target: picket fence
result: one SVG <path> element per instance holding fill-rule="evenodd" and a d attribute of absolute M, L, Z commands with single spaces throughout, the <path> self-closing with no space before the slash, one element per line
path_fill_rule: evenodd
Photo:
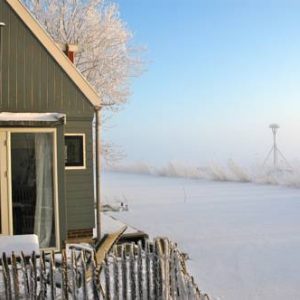
<path fill-rule="evenodd" d="M 121 300 L 125 299 L 150 300 L 190 300 L 209 300 L 208 295 L 201 293 L 194 280 L 187 272 L 184 255 L 180 253 L 176 245 L 165 238 L 159 238 L 152 241 L 147 240 L 139 244 L 129 243 L 114 246 L 112 250 L 106 254 L 104 261 L 97 263 L 95 252 L 87 247 L 75 246 L 59 254 L 53 252 L 47 253 L 41 251 L 40 255 L 33 254 L 26 258 L 22 252 L 20 255 L 3 253 L 0 262 L 0 299 L 90 299 Z"/>

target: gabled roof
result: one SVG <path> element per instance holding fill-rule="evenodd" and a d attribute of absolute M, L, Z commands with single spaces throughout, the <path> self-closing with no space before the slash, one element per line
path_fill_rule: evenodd
<path fill-rule="evenodd" d="M 56 44 L 49 34 L 45 31 L 37 20 L 33 16 L 25 6 L 18 0 L 5 0 L 40 42 L 47 50 L 54 59 L 61 67 L 76 85 L 86 97 L 94 107 L 101 108 L 101 101 L 100 97 L 92 86 L 88 82 L 78 69 L 75 66 L 64 53 Z"/>

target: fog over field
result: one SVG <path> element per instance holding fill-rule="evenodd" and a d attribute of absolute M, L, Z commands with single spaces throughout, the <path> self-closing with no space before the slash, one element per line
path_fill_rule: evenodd
<path fill-rule="evenodd" d="M 280 185 L 294 187 L 300 187 L 300 163 L 296 161 L 289 165 L 283 164 L 276 169 L 270 164 L 255 164 L 249 167 L 245 167 L 232 160 L 228 160 L 228 162 L 224 164 L 216 163 L 210 163 L 205 166 L 195 166 L 178 162 L 169 162 L 162 166 L 157 167 L 144 162 L 140 162 L 117 164 L 106 168 L 113 171 L 137 174 L 143 174 L 167 177 L 177 177 L 197 179 L 204 179 L 216 181 L 243 182 L 251 182 L 259 184 L 265 184 Z"/>

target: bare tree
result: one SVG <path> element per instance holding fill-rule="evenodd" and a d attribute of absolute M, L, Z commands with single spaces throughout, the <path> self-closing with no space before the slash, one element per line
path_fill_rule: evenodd
<path fill-rule="evenodd" d="M 75 57 L 75 64 L 91 84 L 95 87 L 102 99 L 103 105 L 112 110 L 116 110 L 128 100 L 129 93 L 130 77 L 139 75 L 142 70 L 142 62 L 139 49 L 131 46 L 132 34 L 126 25 L 121 19 L 117 5 L 111 2 L 104 0 L 22 0 L 37 19 L 45 28 L 55 41 L 65 44 L 74 44 L 78 45 L 79 49 Z"/>

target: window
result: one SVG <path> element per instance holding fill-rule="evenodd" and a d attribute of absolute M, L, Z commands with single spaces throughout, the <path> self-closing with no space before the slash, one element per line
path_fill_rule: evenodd
<path fill-rule="evenodd" d="M 65 163 L 66 169 L 85 169 L 85 134 L 66 134 L 65 137 Z"/>

